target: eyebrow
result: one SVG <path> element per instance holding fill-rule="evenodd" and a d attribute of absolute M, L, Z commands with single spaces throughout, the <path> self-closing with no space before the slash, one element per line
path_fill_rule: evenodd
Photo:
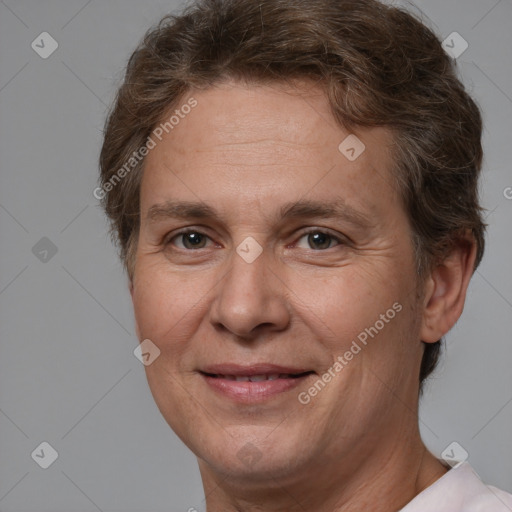
<path fill-rule="evenodd" d="M 279 211 L 280 218 L 284 220 L 298 218 L 334 218 L 344 220 L 363 228 L 370 228 L 375 224 L 366 214 L 350 206 L 340 197 L 333 201 L 325 202 L 314 200 L 300 200 L 284 204 Z M 151 224 L 171 218 L 187 220 L 192 219 L 211 219 L 220 220 L 221 215 L 212 207 L 203 202 L 170 200 L 155 204 L 148 209 L 146 218 L 147 222 Z"/>

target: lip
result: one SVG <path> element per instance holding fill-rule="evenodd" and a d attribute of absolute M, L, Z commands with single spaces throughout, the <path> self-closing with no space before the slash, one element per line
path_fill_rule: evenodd
<path fill-rule="evenodd" d="M 313 371 L 306 368 L 277 365 L 268 363 L 259 363 L 248 365 L 241 365 L 228 363 L 205 366 L 200 370 L 200 374 L 211 389 L 217 393 L 239 403 L 251 404 L 263 402 L 289 391 L 303 383 L 309 376 L 314 375 Z M 247 377 L 257 375 L 280 375 L 288 374 L 297 375 L 296 377 L 278 378 L 274 380 L 265 380 L 253 382 L 249 381 L 237 381 L 225 377 Z"/>
<path fill-rule="evenodd" d="M 312 370 L 308 368 L 276 365 L 269 363 L 256 363 L 249 365 L 242 365 L 234 363 L 225 363 L 221 364 L 208 365 L 201 369 L 201 372 L 218 375 L 224 375 L 245 376 L 267 374 L 298 374 L 310 371 Z"/>

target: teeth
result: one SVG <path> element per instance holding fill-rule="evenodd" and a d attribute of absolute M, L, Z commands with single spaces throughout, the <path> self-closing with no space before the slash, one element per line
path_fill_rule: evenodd
<path fill-rule="evenodd" d="M 252 382 L 257 382 L 265 380 L 267 380 L 267 375 L 253 375 L 255 376 L 250 376 L 249 379 Z"/>
<path fill-rule="evenodd" d="M 222 375 L 218 375 L 219 378 L 221 378 L 232 381 L 245 382 L 258 382 L 268 380 L 276 380 L 280 378 L 285 379 L 293 377 L 289 374 L 279 374 L 265 374 L 246 376 Z"/>

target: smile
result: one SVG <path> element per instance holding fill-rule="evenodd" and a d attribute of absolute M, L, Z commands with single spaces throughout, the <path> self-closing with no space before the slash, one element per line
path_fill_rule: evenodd
<path fill-rule="evenodd" d="M 246 381 L 254 382 L 258 382 L 268 380 L 287 379 L 296 378 L 300 378 L 303 374 L 276 374 L 265 374 L 245 376 L 239 375 L 240 376 L 232 375 L 209 375 L 215 378 L 219 378 L 229 380 L 240 382 L 248 382 Z"/>
<path fill-rule="evenodd" d="M 251 404 L 266 401 L 293 389 L 315 372 L 299 369 L 291 369 L 274 365 L 263 364 L 263 365 L 242 366 L 236 365 L 218 365 L 209 367 L 199 372 L 209 387 L 217 394 L 229 398 L 235 402 Z"/>

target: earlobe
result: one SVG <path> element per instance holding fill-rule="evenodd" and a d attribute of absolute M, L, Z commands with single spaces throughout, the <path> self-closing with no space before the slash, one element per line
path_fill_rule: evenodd
<path fill-rule="evenodd" d="M 420 331 L 421 340 L 427 343 L 433 343 L 437 341 L 449 331 L 459 318 L 463 310 L 468 286 L 473 273 L 476 254 L 476 242 L 472 236 L 468 235 L 460 238 L 454 242 L 453 247 L 443 261 L 434 268 L 426 281 L 421 332 Z"/>

